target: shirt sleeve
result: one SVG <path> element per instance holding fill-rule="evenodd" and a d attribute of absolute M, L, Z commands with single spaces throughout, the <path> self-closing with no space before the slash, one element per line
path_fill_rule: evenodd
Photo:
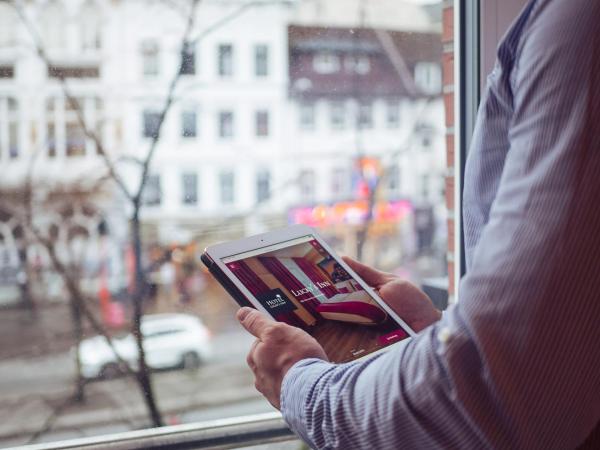
<path fill-rule="evenodd" d="M 282 389 L 282 413 L 289 426 L 314 448 L 560 448 L 573 448 L 581 444 L 600 421 L 600 325 L 600 275 L 600 95 L 600 2 L 573 0 L 566 2 L 546 0 L 539 3 L 518 47 L 510 83 L 514 93 L 509 149 L 496 197 L 473 257 L 472 268 L 460 284 L 460 302 L 437 323 L 386 353 L 365 361 L 340 366 L 309 359 L 298 363 L 286 374 Z"/>

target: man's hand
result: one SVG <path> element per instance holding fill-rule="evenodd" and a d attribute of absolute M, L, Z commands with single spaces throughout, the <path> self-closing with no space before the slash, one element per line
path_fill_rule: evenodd
<path fill-rule="evenodd" d="M 275 408 L 280 409 L 280 400 L 281 384 L 286 373 L 297 361 L 307 358 L 319 358 L 327 361 L 328 359 L 323 349 L 316 340 L 301 329 L 268 319 L 265 315 L 251 308 L 245 307 L 238 311 L 237 318 L 243 327 L 258 339 L 253 344 L 247 358 L 247 363 L 254 373 L 255 377 L 255 388 L 262 393 Z"/>
<path fill-rule="evenodd" d="M 343 257 L 344 260 L 365 282 L 375 289 L 383 300 L 414 330 L 418 332 L 435 322 L 441 318 L 441 312 L 435 308 L 429 297 L 416 286 L 392 274 L 380 271 L 365 265 L 348 257 Z"/>

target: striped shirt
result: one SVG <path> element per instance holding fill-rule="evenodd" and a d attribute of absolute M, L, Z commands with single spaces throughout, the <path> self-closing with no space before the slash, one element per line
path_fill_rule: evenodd
<path fill-rule="evenodd" d="M 600 0 L 539 0 L 529 2 L 499 44 L 497 64 L 488 78 L 467 163 L 463 206 L 467 272 L 460 284 L 460 302 L 446 312 L 443 318 L 414 338 L 368 360 L 336 365 L 313 358 L 297 362 L 284 377 L 281 398 L 282 414 L 291 428 L 315 449 L 461 448 L 560 449 L 579 447 L 586 441 L 587 448 L 600 448 L 600 204 Z"/>

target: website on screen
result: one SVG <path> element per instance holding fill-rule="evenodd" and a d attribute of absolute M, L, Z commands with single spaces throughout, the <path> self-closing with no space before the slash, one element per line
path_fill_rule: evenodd
<path fill-rule="evenodd" d="M 310 236 L 285 243 L 226 258 L 223 262 L 253 296 L 276 320 L 301 328 L 310 334 L 322 345 L 330 360 L 337 363 L 346 362 L 359 358 L 409 337 L 407 333 L 320 244 L 314 237 Z"/>

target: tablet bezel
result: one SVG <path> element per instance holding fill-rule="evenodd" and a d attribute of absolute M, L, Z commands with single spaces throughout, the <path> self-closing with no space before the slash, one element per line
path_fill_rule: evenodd
<path fill-rule="evenodd" d="M 304 225 L 293 225 L 284 229 L 280 229 L 234 241 L 226 242 L 207 247 L 205 252 L 219 269 L 237 288 L 256 309 L 266 314 L 269 319 L 275 321 L 268 311 L 262 306 L 222 261 L 222 259 L 231 257 L 248 252 L 308 236 L 312 236 L 355 280 L 373 299 L 383 309 L 408 333 L 409 337 L 413 337 L 417 334 L 405 321 L 401 319 L 357 273 L 351 269 L 321 237 L 314 228 Z M 404 339 L 356 359 L 354 361 L 371 356 L 390 349 L 406 340 Z"/>

